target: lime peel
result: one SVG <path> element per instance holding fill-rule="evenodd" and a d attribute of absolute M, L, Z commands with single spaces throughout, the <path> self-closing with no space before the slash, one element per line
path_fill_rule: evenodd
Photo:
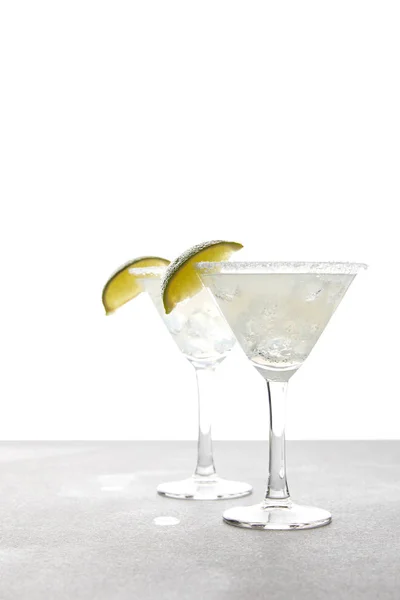
<path fill-rule="evenodd" d="M 141 293 L 143 289 L 138 280 L 133 275 L 129 273 L 129 269 L 136 267 L 143 267 L 168 266 L 170 261 L 161 257 L 149 256 L 142 256 L 127 262 L 122 265 L 111 275 L 104 287 L 102 293 L 102 301 L 107 315 L 113 314 L 120 307 Z"/>
<path fill-rule="evenodd" d="M 165 311 L 167 315 L 173 310 L 176 305 L 184 300 L 193 296 L 202 289 L 202 285 L 200 278 L 193 267 L 194 263 L 202 261 L 221 261 L 229 258 L 233 252 L 240 250 L 244 246 L 236 242 L 229 242 L 221 240 L 215 240 L 196 245 L 187 250 L 171 263 L 167 269 L 162 282 L 161 291 Z"/>

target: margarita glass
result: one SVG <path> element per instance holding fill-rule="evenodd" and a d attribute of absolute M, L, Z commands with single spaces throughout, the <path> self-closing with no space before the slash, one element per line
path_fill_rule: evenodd
<path fill-rule="evenodd" d="M 253 365 L 266 381 L 270 412 L 269 475 L 266 493 L 263 503 L 253 506 L 232 508 L 224 512 L 223 517 L 228 524 L 243 527 L 261 529 L 304 529 L 322 526 L 331 522 L 331 513 L 322 509 L 294 504 L 289 494 L 286 476 L 285 449 L 285 406 L 288 381 L 306 359 L 338 306 L 358 271 L 367 266 L 353 263 L 291 263 L 201 262 L 195 265 L 203 283 L 209 288 L 242 348 Z"/>
<path fill-rule="evenodd" d="M 198 403 L 199 421 L 197 466 L 192 477 L 184 480 L 160 484 L 157 488 L 159 494 L 173 498 L 183 499 L 206 500 L 233 498 L 248 495 L 253 488 L 247 483 L 224 480 L 216 474 L 213 457 L 211 430 L 211 415 L 213 403 L 218 401 L 214 380 L 216 367 L 223 361 L 236 342 L 235 338 L 215 304 L 208 290 L 204 287 L 192 297 L 178 304 L 171 313 L 166 314 L 161 297 L 161 282 L 167 268 L 160 267 L 129 268 L 129 272 L 137 278 L 149 296 L 176 344 L 195 369 L 198 388 Z"/>

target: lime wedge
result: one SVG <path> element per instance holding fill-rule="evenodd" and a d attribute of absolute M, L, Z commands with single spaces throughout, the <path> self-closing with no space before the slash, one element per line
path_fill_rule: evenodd
<path fill-rule="evenodd" d="M 237 242 L 217 241 L 212 241 L 200 244 L 193 247 L 186 251 L 170 264 L 164 276 L 162 284 L 162 294 L 164 307 L 167 314 L 171 312 L 177 304 L 188 298 L 193 296 L 200 291 L 202 287 L 202 283 L 192 264 L 202 261 L 220 261 L 227 260 L 233 252 L 240 250 L 243 246 Z"/>
<path fill-rule="evenodd" d="M 109 279 L 103 289 L 102 296 L 102 300 L 107 316 L 124 304 L 138 295 L 142 292 L 142 288 L 137 279 L 129 273 L 129 269 L 135 267 L 148 267 L 167 266 L 171 263 L 167 259 L 151 256 L 140 257 L 130 261 L 119 268 Z"/>

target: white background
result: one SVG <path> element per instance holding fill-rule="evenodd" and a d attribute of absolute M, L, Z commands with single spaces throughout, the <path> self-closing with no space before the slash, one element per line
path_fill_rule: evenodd
<path fill-rule="evenodd" d="M 149 253 L 172 258 L 196 242 L 217 238 L 243 242 L 243 259 L 351 260 L 368 262 L 370 270 L 357 278 L 311 357 L 291 381 L 288 420 L 288 438 L 400 438 L 400 413 L 397 377 L 399 358 L 399 216 L 400 103 L 399 82 L 399 2 L 359 0 L 262 2 L 210 1 L 32 1 L 5 0 L 0 7 L 1 230 L 1 288 L 0 439 L 184 439 L 196 437 L 196 397 L 194 372 L 175 347 L 145 295 L 106 319 L 101 303 L 101 289 L 110 272 L 129 258 Z M 267 434 L 267 408 L 263 381 L 238 350 L 220 368 L 220 402 L 215 406 L 214 437 L 218 439 L 264 439 Z"/>

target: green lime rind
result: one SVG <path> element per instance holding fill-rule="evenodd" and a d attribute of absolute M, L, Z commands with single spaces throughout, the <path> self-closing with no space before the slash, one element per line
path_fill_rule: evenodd
<path fill-rule="evenodd" d="M 243 246 L 239 243 L 235 242 L 229 242 L 222 240 L 214 240 L 195 245 L 187 250 L 183 253 L 169 265 L 163 278 L 161 286 L 161 292 L 165 311 L 167 315 L 174 309 L 177 304 L 195 295 L 203 287 L 199 277 L 192 266 L 195 262 L 206 261 L 220 261 L 229 258 L 233 252 L 240 250 Z"/>
<path fill-rule="evenodd" d="M 151 256 L 142 256 L 129 261 L 120 266 L 110 277 L 104 287 L 102 293 L 102 302 L 106 312 L 106 315 L 110 315 L 123 305 L 137 296 L 143 291 L 142 287 L 134 276 L 129 273 L 129 268 L 137 267 L 168 266 L 170 261 L 161 257 Z"/>

